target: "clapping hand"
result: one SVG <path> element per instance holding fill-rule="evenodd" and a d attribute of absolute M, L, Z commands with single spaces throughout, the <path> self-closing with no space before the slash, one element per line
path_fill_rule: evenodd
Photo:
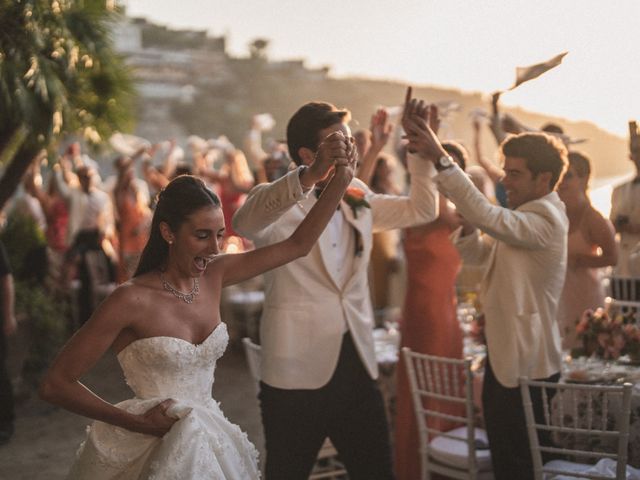
<path fill-rule="evenodd" d="M 393 129 L 393 125 L 388 122 L 388 115 L 386 109 L 378 109 L 375 114 L 371 118 L 371 122 L 370 124 L 372 148 L 380 151 L 387 144 Z"/>
<path fill-rule="evenodd" d="M 411 87 L 408 87 L 404 110 L 402 120 L 402 125 L 406 133 L 404 137 L 409 141 L 409 152 L 416 153 L 422 157 L 433 162 L 442 156 L 447 155 L 440 142 L 435 132 L 439 126 L 437 107 L 434 105 L 428 105 L 422 100 L 418 100 L 411 97 L 412 93 Z"/>

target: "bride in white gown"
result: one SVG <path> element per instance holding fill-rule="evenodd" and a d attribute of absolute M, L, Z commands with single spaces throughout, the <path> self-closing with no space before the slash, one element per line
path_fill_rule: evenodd
<path fill-rule="evenodd" d="M 222 356 L 228 341 L 226 326 L 220 322 L 219 308 L 221 289 L 276 267 L 308 253 L 335 211 L 353 175 L 356 157 L 352 140 L 333 134 L 319 144 L 317 155 L 324 169 L 301 168 L 299 176 L 286 176 L 279 181 L 297 181 L 310 186 L 331 170 L 334 177 L 306 218 L 287 240 L 246 253 L 230 255 L 219 254 L 219 245 L 224 229 L 224 221 L 218 198 L 197 177 L 183 176 L 174 179 L 160 194 L 152 223 L 150 236 L 133 279 L 117 288 L 68 342 L 53 363 L 41 386 L 41 397 L 76 413 L 95 419 L 72 467 L 68 478 L 89 480 L 170 479 L 254 479 L 259 477 L 257 451 L 240 429 L 228 421 L 211 395 L 216 361 Z M 115 405 L 105 402 L 78 381 L 110 347 L 114 350 L 135 397 Z"/>

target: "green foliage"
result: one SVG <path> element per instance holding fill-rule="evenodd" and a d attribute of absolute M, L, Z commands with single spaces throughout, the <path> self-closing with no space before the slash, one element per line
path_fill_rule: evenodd
<path fill-rule="evenodd" d="M 13 213 L 9 217 L 5 228 L 0 236 L 9 256 L 9 260 L 12 268 L 14 279 L 21 280 L 30 277 L 29 272 L 26 271 L 25 260 L 31 251 L 46 245 L 46 239 L 34 219 L 26 215 Z"/>
<path fill-rule="evenodd" d="M 58 298 L 46 291 L 43 287 L 20 281 L 15 283 L 16 301 L 16 312 L 26 316 L 29 322 L 30 339 L 29 350 L 22 372 L 25 378 L 32 383 L 37 383 L 40 375 L 49 365 L 67 338 L 70 312 L 68 306 L 64 299 Z"/>
<path fill-rule="evenodd" d="M 115 130 L 128 130 L 132 124 L 133 86 L 122 59 L 114 54 L 110 35 L 110 25 L 118 13 L 109 9 L 105 0 L 63 1 L 24 0 L 0 2 L 0 116 L 0 149 L 17 129 L 27 125 L 30 132 L 25 141 L 25 146 L 45 147 L 65 133 L 82 133 L 89 140 L 95 142 L 110 135 Z"/>
<path fill-rule="evenodd" d="M 36 382 L 40 373 L 47 367 L 67 337 L 69 321 L 69 313 L 68 303 L 63 299 L 46 290 L 44 286 L 38 284 L 29 279 L 33 278 L 26 264 L 25 260 L 31 252 L 47 244 L 43 234 L 33 219 L 27 215 L 13 214 L 9 218 L 7 225 L 0 236 L 7 251 L 15 282 L 15 311 L 17 316 L 27 318 L 30 335 L 29 351 L 23 369 L 23 373 L 26 379 Z"/>

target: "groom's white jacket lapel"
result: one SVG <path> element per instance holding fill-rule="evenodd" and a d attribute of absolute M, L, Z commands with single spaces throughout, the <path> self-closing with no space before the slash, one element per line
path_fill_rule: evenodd
<path fill-rule="evenodd" d="M 437 214 L 437 197 L 435 187 L 430 178 L 434 170 L 428 161 L 409 158 L 409 170 L 412 175 L 412 187 L 409 197 L 375 194 L 361 181 L 354 179 L 351 185 L 364 191 L 371 208 L 359 207 L 355 216 L 350 206 L 343 201 L 340 208 L 345 219 L 358 233 L 359 251 L 353 261 L 353 268 L 342 287 L 337 283 L 335 274 L 327 265 L 327 256 L 332 254 L 331 241 L 326 230 L 308 255 L 265 274 L 265 301 L 261 322 L 262 367 L 261 380 L 274 387 L 286 389 L 317 389 L 326 384 L 335 370 L 346 325 L 351 334 L 364 365 L 372 378 L 377 378 L 378 372 L 372 335 L 373 313 L 370 301 L 367 270 L 371 249 L 373 232 L 433 221 Z M 298 168 L 274 182 L 256 186 L 233 218 L 234 229 L 260 247 L 285 239 L 293 232 L 316 201 L 314 195 L 304 195 L 300 186 Z"/>

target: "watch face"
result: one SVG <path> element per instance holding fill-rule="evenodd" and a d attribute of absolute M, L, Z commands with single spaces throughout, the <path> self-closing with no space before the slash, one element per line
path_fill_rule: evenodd
<path fill-rule="evenodd" d="M 451 157 L 447 156 L 441 156 L 438 162 L 439 166 L 443 168 L 447 168 L 453 165 L 453 163 Z"/>

